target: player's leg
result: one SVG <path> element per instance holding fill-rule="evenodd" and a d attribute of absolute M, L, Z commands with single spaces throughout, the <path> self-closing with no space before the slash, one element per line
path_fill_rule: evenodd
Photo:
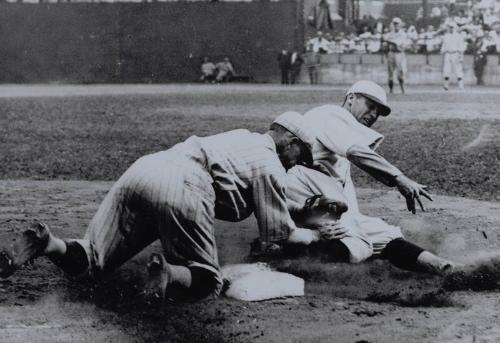
<path fill-rule="evenodd" d="M 316 64 L 313 68 L 313 82 L 314 80 L 313 84 L 318 84 L 319 82 L 319 70 L 318 70 L 319 68 Z"/>
<path fill-rule="evenodd" d="M 395 62 L 394 57 L 392 53 L 391 52 L 388 56 L 387 60 L 388 74 L 388 84 L 389 90 L 392 95 L 393 92 L 394 83 L 393 80 L 393 76 L 395 68 Z"/>
<path fill-rule="evenodd" d="M 360 215 L 358 219 L 358 224 L 363 232 L 368 238 L 372 244 L 373 248 L 373 255 L 386 259 L 392 264 L 402 269 L 413 271 L 426 272 L 437 274 L 443 274 L 453 269 L 454 263 L 435 255 L 421 247 L 404 239 L 399 227 L 393 226 L 378 218 L 371 217 Z"/>
<path fill-rule="evenodd" d="M 461 57 L 460 54 L 456 53 L 454 55 L 454 68 L 455 73 L 457 76 L 459 89 L 463 90 L 464 89 L 463 74 L 463 64 L 460 57 Z"/>
<path fill-rule="evenodd" d="M 443 84 L 443 88 L 446 90 L 450 89 L 449 88 L 449 79 L 451 71 L 451 54 L 447 53 L 445 53 L 443 57 L 443 80 L 444 78 Z"/>
<path fill-rule="evenodd" d="M 155 155 L 150 155 L 142 158 L 135 162 L 113 186 L 104 199 L 89 225 L 84 239 L 62 239 L 52 234 L 46 224 L 39 224 L 33 228 L 25 231 L 8 254 L 11 258 L 10 267 L 10 274 L 23 265 L 26 261 L 41 256 L 46 256 L 68 274 L 74 276 L 89 273 L 98 275 L 118 267 L 153 241 L 158 238 L 158 233 L 150 230 L 154 209 L 152 195 L 156 186 L 160 186 L 163 180 L 154 175 L 150 171 L 163 166 L 157 165 Z"/>
<path fill-rule="evenodd" d="M 104 199 L 89 225 L 83 240 L 68 240 L 64 241 L 69 252 L 73 249 L 82 248 L 86 252 L 87 262 L 84 270 L 76 268 L 84 264 L 81 260 L 77 263 L 75 254 L 62 254 L 52 250 L 46 255 L 57 265 L 70 275 L 78 275 L 87 272 L 95 276 L 105 275 L 117 268 L 141 251 L 147 246 L 159 238 L 158 227 L 158 222 L 168 206 L 165 194 L 169 192 L 171 182 L 180 172 L 168 162 L 170 158 L 168 152 L 161 152 L 140 158 L 127 170 L 113 186 Z"/>
<path fill-rule="evenodd" d="M 285 72 L 285 69 L 282 68 L 280 71 L 281 71 L 281 84 L 285 84 L 285 74 L 284 76 Z"/>
<path fill-rule="evenodd" d="M 398 53 L 399 58 L 397 71 L 398 75 L 398 80 L 399 84 L 402 94 L 405 94 L 404 81 L 407 69 L 407 66 L 406 57 L 404 53 L 400 53 L 399 55 Z"/>
<path fill-rule="evenodd" d="M 153 255 L 148 265 L 149 277 L 147 292 L 148 298 L 156 298 L 161 301 L 170 288 L 174 287 L 183 294 L 191 297 L 200 298 L 211 294 L 218 295 L 222 286 L 222 282 L 214 233 L 214 209 L 215 195 L 208 174 L 205 181 L 202 174 L 189 175 L 173 188 L 182 188 L 182 197 L 177 196 L 168 200 L 170 205 L 158 223 L 158 229 L 164 252 L 164 256 Z"/>

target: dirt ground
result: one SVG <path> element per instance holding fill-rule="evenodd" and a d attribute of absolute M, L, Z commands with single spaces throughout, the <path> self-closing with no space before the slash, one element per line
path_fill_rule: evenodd
<path fill-rule="evenodd" d="M 325 265 L 315 261 L 287 261 L 291 264 L 307 265 L 310 273 L 302 275 L 306 278 L 306 296 L 251 303 L 222 298 L 194 303 L 171 304 L 161 309 L 152 309 L 145 306 L 139 294 L 144 278 L 144 267 L 147 254 L 159 246 L 153 245 L 149 250 L 139 255 L 109 278 L 96 284 L 82 281 L 70 281 L 46 259 L 40 259 L 11 278 L 0 281 L 0 342 L 108 342 L 251 342 L 500 342 L 500 300 L 498 290 L 476 292 L 470 291 L 446 291 L 440 278 L 401 271 L 380 260 L 369 261 L 360 265 L 334 264 Z M 361 208 L 367 214 L 384 213 L 385 220 L 403 227 L 407 237 L 437 253 L 465 263 L 496 253 L 500 244 L 500 204 L 496 203 L 439 196 L 429 205 L 427 213 L 409 214 L 405 209 L 403 200 L 396 192 L 362 189 L 359 193 Z M 4 243 L 11 241 L 15 234 L 35 220 L 47 222 L 56 234 L 69 237 L 82 235 L 88 222 L 111 183 L 107 182 L 18 180 L 14 181 L 0 181 L 0 240 Z M 253 219 L 240 223 L 218 223 L 217 230 L 221 264 L 243 262 L 248 250 L 248 243 L 256 234 L 255 223 Z"/>

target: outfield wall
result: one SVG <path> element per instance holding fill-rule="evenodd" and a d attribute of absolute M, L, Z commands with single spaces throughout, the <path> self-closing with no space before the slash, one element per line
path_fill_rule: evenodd
<path fill-rule="evenodd" d="M 328 55 L 321 55 L 320 82 L 327 84 L 350 84 L 353 80 L 368 79 L 383 84 L 387 83 L 387 61 L 383 55 L 333 54 Z M 408 84 L 442 84 L 442 55 L 407 55 L 408 69 L 408 73 L 406 79 Z M 495 85 L 500 86 L 500 72 L 499 57 L 495 55 L 489 55 L 487 64 L 484 75 L 484 80 L 487 85 Z M 476 80 L 474 76 L 472 56 L 466 55 L 464 58 L 464 80 L 466 84 L 475 84 Z M 302 68 L 301 79 L 301 83 L 308 83 L 307 68 Z M 452 76 L 451 81 L 457 80 Z"/>
<path fill-rule="evenodd" d="M 273 2 L 172 2 L 150 3 L 58 3 L 48 4 L 0 3 L 0 82 L 26 83 L 31 82 L 95 83 L 106 82 L 191 82 L 197 80 L 202 57 L 208 56 L 217 61 L 226 56 L 230 57 L 238 73 L 253 76 L 257 81 L 266 82 L 272 81 L 276 73 L 276 54 L 284 47 L 290 49 L 303 46 L 303 32 L 301 6 L 301 0 Z"/>

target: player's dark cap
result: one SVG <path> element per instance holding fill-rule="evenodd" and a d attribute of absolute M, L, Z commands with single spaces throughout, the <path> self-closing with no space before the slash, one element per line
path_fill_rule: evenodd
<path fill-rule="evenodd" d="M 306 121 L 303 115 L 297 112 L 289 111 L 285 112 L 276 118 L 273 123 L 281 126 L 293 134 L 302 141 L 301 147 L 301 153 L 300 157 L 304 164 L 311 167 L 313 161 L 312 152 L 312 147 L 316 139 L 316 135 L 314 130 L 312 126 Z"/>

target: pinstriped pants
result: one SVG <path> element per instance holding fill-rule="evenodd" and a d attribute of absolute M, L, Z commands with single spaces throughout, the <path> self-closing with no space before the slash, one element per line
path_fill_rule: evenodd
<path fill-rule="evenodd" d="M 117 268 L 157 239 L 161 241 L 165 256 L 169 263 L 205 268 L 212 273 L 218 284 L 215 294 L 219 291 L 222 284 L 214 234 L 214 209 L 215 195 L 212 185 L 213 179 L 202 167 L 180 154 L 168 151 L 165 151 L 141 157 L 124 173 L 107 194 L 89 225 L 84 240 L 77 240 L 86 249 L 91 268 L 90 272 L 94 274 L 105 274 Z"/>

